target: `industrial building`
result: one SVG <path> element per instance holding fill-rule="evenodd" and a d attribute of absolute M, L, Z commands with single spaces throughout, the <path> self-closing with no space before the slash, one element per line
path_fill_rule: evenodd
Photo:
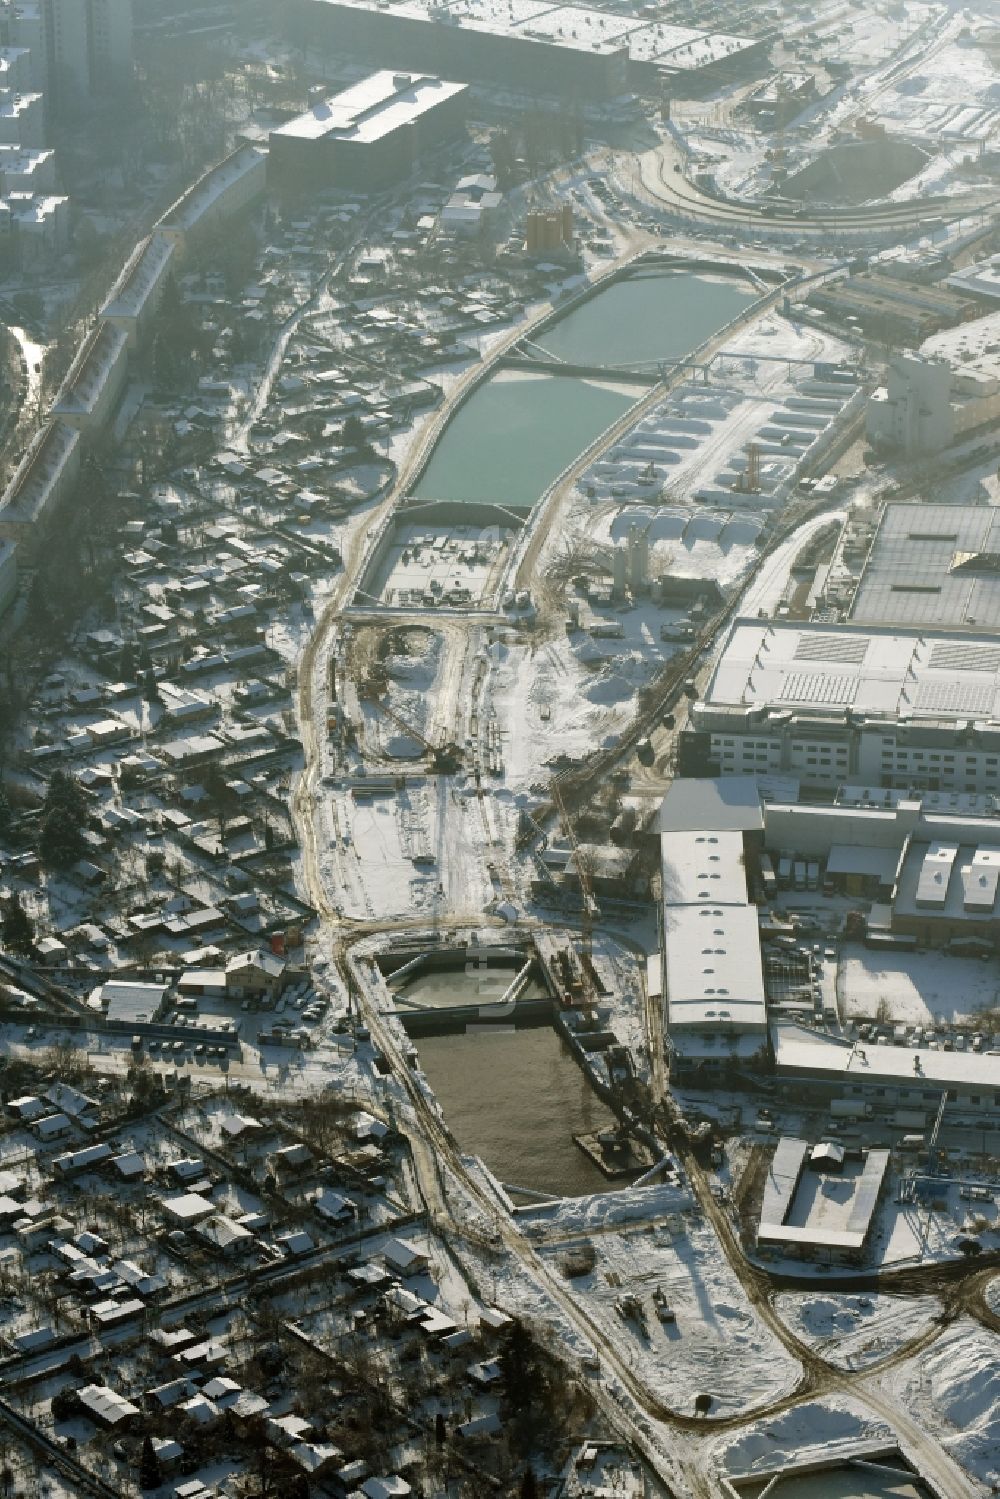
<path fill-rule="evenodd" d="M 869 625 L 896 625 L 944 630 L 980 631 L 1000 628 L 1000 517 L 994 507 L 923 503 L 894 503 L 882 509 L 849 612 L 853 623 Z"/>
<path fill-rule="evenodd" d="M 856 625 L 802 625 L 739 618 L 731 627 L 702 701 L 692 704 L 679 747 L 681 774 L 792 774 L 807 788 L 833 790 L 849 780 L 877 788 L 923 788 L 975 793 L 1000 794 L 1000 647 L 994 635 L 927 635 L 916 629 L 865 629 Z"/>
<path fill-rule="evenodd" d="M 317 102 L 312 108 L 269 133 L 268 180 L 283 191 L 304 191 L 329 189 L 368 190 L 392 183 L 410 174 L 421 152 L 442 141 L 457 137 L 463 128 L 468 86 L 428 75 L 382 70 L 330 98 Z"/>
<path fill-rule="evenodd" d="M 960 294 L 979 297 L 985 302 L 995 303 L 1000 297 L 1000 255 L 995 255 L 987 259 L 975 261 L 949 275 L 945 284 Z"/>
<path fill-rule="evenodd" d="M 840 322 L 858 324 L 868 339 L 914 347 L 936 332 L 977 316 L 979 309 L 974 300 L 946 287 L 922 286 L 894 277 L 871 272 L 825 283 L 810 294 L 808 304 Z"/>
<path fill-rule="evenodd" d="M 865 1046 L 787 1021 L 778 1021 L 770 1028 L 776 1073 L 783 1079 L 783 1090 L 788 1099 L 808 1099 L 817 1107 L 836 1097 L 866 1101 L 877 1100 L 880 1108 L 911 1107 L 932 1115 L 940 1106 L 942 1093 L 948 1093 L 950 1111 L 991 1120 L 1000 1117 L 1000 1057 L 985 1053 L 904 1046 Z"/>
<path fill-rule="evenodd" d="M 677 1078 L 761 1061 L 767 1052 L 767 1015 L 756 906 L 752 902 L 747 869 L 753 867 L 764 819 L 755 780 L 676 781 L 664 799 L 659 817 L 662 891 L 662 963 L 651 965 L 650 991 L 662 996 L 672 1072 Z"/>
<path fill-rule="evenodd" d="M 792 888 L 794 868 L 814 870 L 812 888 L 866 898 L 877 903 L 868 924 L 873 931 L 911 939 L 923 946 L 944 947 L 959 939 L 963 946 L 1000 947 L 1000 800 L 983 799 L 952 807 L 942 795 L 910 796 L 853 788 L 835 803 L 817 804 L 780 796 L 763 803 L 759 781 L 751 776 L 675 781 L 661 811 L 662 887 L 665 912 L 683 911 L 710 900 L 715 908 L 744 907 L 762 882 L 760 856 L 764 852 L 777 874 L 777 887 Z M 699 832 L 678 829 L 678 822 L 717 824 L 729 818 L 740 825 Z M 705 800 L 725 796 L 726 810 Z"/>
<path fill-rule="evenodd" d="M 848 801 L 825 805 L 762 799 L 762 785 L 754 776 L 675 780 L 661 806 L 662 958 L 650 960 L 649 992 L 663 1000 L 667 1047 L 676 1080 L 697 1083 L 728 1068 L 774 1071 L 784 1079 L 790 1096 L 820 1106 L 834 1098 L 871 1100 L 877 1110 L 900 1105 L 936 1112 L 945 1090 L 961 1113 L 1000 1108 L 1000 1053 L 952 1048 L 926 1032 L 906 1035 L 899 1045 L 858 1045 L 849 1038 L 798 1023 L 801 1014 L 814 1021 L 820 1000 L 809 991 L 801 1002 L 765 975 L 788 949 L 770 945 L 788 941 L 788 925 L 762 920 L 753 899 L 792 887 L 806 889 L 806 868 L 814 872 L 810 887 L 832 896 L 841 891 L 873 901 L 867 920 L 868 944 L 888 953 L 942 947 L 961 960 L 1000 948 L 1000 800 L 950 812 L 939 797 L 907 798 L 855 790 Z M 863 1253 L 867 1228 L 858 1220 L 834 1225 L 844 1236 L 829 1246 L 849 1257 Z M 763 1216 L 770 1226 L 787 1227 L 794 1186 L 787 1183 Z M 779 1234 L 776 1227 L 769 1243 L 818 1247 L 808 1235 Z M 778 885 L 768 893 L 767 870 L 779 869 Z"/>
<path fill-rule="evenodd" d="M 900 450 L 906 455 L 935 454 L 976 429 L 992 426 L 1000 415 L 1000 360 L 996 352 L 1000 339 L 1000 314 L 992 314 L 935 334 L 924 341 L 917 353 L 894 354 L 889 364 L 887 385 L 876 390 L 869 399 L 866 421 L 869 440 L 877 447 Z"/>
<path fill-rule="evenodd" d="M 958 941 L 961 951 L 1000 947 L 1000 803 L 985 800 L 973 810 L 941 807 L 941 797 L 885 796 L 870 790 L 848 802 L 825 805 L 774 802 L 765 807 L 764 845 L 782 884 L 791 885 L 795 863 L 817 869 L 824 889 L 874 901 L 867 928 L 880 941 L 886 936 L 901 946 L 946 947 Z"/>
<path fill-rule="evenodd" d="M 768 43 L 758 38 L 713 33 L 575 5 L 554 4 L 549 0 L 398 0 L 298 0 L 317 43 L 366 52 L 406 67 L 433 69 L 464 80 L 478 79 L 529 93 L 570 95 L 583 104 L 600 104 L 632 90 L 659 91 L 666 84 L 675 92 L 698 92 L 736 74 L 764 65 Z"/>
<path fill-rule="evenodd" d="M 848 1162 L 843 1145 L 811 1147 L 805 1140 L 784 1136 L 777 1144 L 765 1181 L 756 1243 L 781 1255 L 830 1262 L 860 1263 L 864 1260 L 879 1199 L 887 1176 L 890 1154 L 885 1148 L 856 1152 L 862 1159 Z M 839 1190 L 827 1191 L 829 1175 L 835 1176 Z"/>

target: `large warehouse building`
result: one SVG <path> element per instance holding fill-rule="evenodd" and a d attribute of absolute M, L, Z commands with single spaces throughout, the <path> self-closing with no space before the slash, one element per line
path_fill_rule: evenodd
<path fill-rule="evenodd" d="M 366 189 L 383 186 L 409 175 L 421 151 L 462 131 L 468 87 L 432 76 L 382 70 L 318 104 L 270 133 L 268 175 L 281 190 Z"/>
<path fill-rule="evenodd" d="M 632 90 L 668 89 L 679 94 L 696 93 L 735 75 L 765 68 L 769 43 L 765 39 L 716 33 L 546 0 L 356 0 L 299 0 L 299 13 L 316 43 L 378 56 L 405 66 L 433 69 L 461 79 L 482 80 L 526 93 L 573 96 L 582 104 L 602 103 Z"/>
<path fill-rule="evenodd" d="M 851 620 L 859 624 L 883 626 L 888 625 L 974 632 L 1000 629 L 1000 512 L 992 506 L 921 503 L 894 503 L 883 507 L 850 608 Z"/>
<path fill-rule="evenodd" d="M 659 974 L 651 975 L 650 990 L 659 992 L 664 1002 L 672 1074 L 677 1077 L 762 1061 L 768 1046 L 765 990 L 758 935 L 758 918 L 748 879 L 764 823 L 756 782 L 748 778 L 728 781 L 677 781 L 666 795 L 660 813 L 662 900 L 662 964 Z"/>
<path fill-rule="evenodd" d="M 806 788 L 832 790 L 849 781 L 877 788 L 923 788 L 975 793 L 1000 794 L 1000 644 L 994 635 L 950 635 L 900 629 L 737 619 L 731 628 L 702 701 L 693 704 L 679 745 L 682 774 L 791 774 Z"/>
<path fill-rule="evenodd" d="M 838 1029 L 816 1028 L 817 1008 L 826 1005 L 819 974 L 786 979 L 791 928 L 780 906 L 780 890 L 805 889 L 805 870 L 815 870 L 809 910 L 814 920 L 828 898 L 835 920 L 844 909 L 835 903 L 844 892 L 867 905 L 865 942 L 879 953 L 872 1002 L 891 991 L 893 966 L 916 947 L 940 950 L 948 961 L 980 968 L 981 958 L 1000 949 L 1000 829 L 995 802 L 932 794 L 908 799 L 854 788 L 846 801 L 830 804 L 762 799 L 762 781 L 750 776 L 674 780 L 661 806 L 662 954 L 650 962 L 649 993 L 662 999 L 672 1077 L 704 1084 L 726 1068 L 749 1072 L 775 1069 L 790 1095 L 822 1109 L 829 1099 L 866 1099 L 877 1113 L 900 1106 L 934 1112 L 945 1090 L 961 1113 L 992 1114 L 1000 1105 L 1000 1052 L 952 1048 L 943 1029 L 931 1041 L 927 1031 L 898 1026 L 894 1044 L 861 1045 Z M 969 978 L 968 966 L 955 968 L 956 993 Z M 777 885 L 768 890 L 767 871 L 778 868 Z M 963 803 L 951 811 L 942 802 Z"/>

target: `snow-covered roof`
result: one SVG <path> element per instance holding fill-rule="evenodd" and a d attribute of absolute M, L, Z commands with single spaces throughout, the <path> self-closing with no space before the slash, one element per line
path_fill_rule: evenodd
<path fill-rule="evenodd" d="M 756 908 L 749 905 L 716 906 L 707 904 L 664 908 L 664 949 L 668 1024 L 671 1031 L 679 1027 L 731 1031 L 764 1031 L 766 1024 L 766 1004 L 759 950 L 759 935 Z"/>
<path fill-rule="evenodd" d="M 977 627 L 981 630 L 1000 627 L 1000 517 L 992 506 L 921 503 L 897 503 L 884 506 L 851 609 L 852 620 L 860 624 L 896 623 L 901 625 L 965 630 Z M 1000 342 L 1000 315 L 995 336 Z"/>
<path fill-rule="evenodd" d="M 775 1022 L 770 1028 L 777 1070 L 781 1073 L 819 1077 L 875 1087 L 897 1081 L 911 1088 L 923 1088 L 939 1097 L 942 1088 L 959 1088 L 963 1094 L 971 1090 L 995 1096 L 1000 1090 L 1000 1057 L 986 1052 L 949 1051 L 875 1044 L 860 1046 L 834 1040 L 788 1022 Z"/>
<path fill-rule="evenodd" d="M 661 866 L 664 905 L 670 906 L 706 902 L 745 905 L 748 900 L 742 831 L 724 831 L 674 832 L 663 836 Z"/>
<path fill-rule="evenodd" d="M 724 776 L 701 779 L 678 778 L 671 783 L 662 801 L 659 816 L 660 833 L 718 831 L 754 831 L 762 829 L 764 818 L 757 779 L 752 776 Z"/>
<path fill-rule="evenodd" d="M 850 1185 L 831 1200 L 822 1192 L 820 1177 L 807 1178 L 809 1186 L 817 1190 L 804 1194 L 805 1202 L 796 1203 L 810 1146 L 806 1141 L 784 1136 L 778 1143 L 765 1180 L 758 1235 L 759 1243 L 789 1247 L 861 1251 L 866 1240 L 890 1159 L 889 1150 L 871 1150 L 867 1152 L 861 1172 L 853 1177 L 837 1178 Z M 788 1221 L 800 1217 L 800 1222 Z"/>
<path fill-rule="evenodd" d="M 71 481 L 79 471 L 81 434 L 60 421 L 49 421 L 33 441 L 18 466 L 0 501 L 0 525 L 7 522 L 19 525 L 31 525 L 44 512 L 59 484 Z"/>
<path fill-rule="evenodd" d="M 125 358 L 127 349 L 127 335 L 123 330 L 109 322 L 101 322 L 82 345 L 60 387 L 52 407 L 53 415 L 89 414 L 94 411 L 119 363 Z"/>
<path fill-rule="evenodd" d="M 108 980 L 97 988 L 94 996 L 104 1008 L 109 1019 L 131 1022 L 154 1020 L 161 1007 L 168 988 L 167 984 L 122 980 Z"/>
<path fill-rule="evenodd" d="M 188 231 L 195 227 L 200 219 L 214 207 L 219 199 L 246 177 L 260 174 L 262 187 L 266 154 L 253 146 L 244 144 L 200 177 L 162 216 L 158 223 L 159 227 Z"/>
<path fill-rule="evenodd" d="M 101 310 L 105 317 L 135 318 L 141 314 L 150 296 L 154 294 L 169 270 L 176 246 L 164 233 L 156 232 L 139 243 L 126 263 L 111 289 Z"/>
<path fill-rule="evenodd" d="M 362 143 L 373 142 L 411 124 L 428 111 L 466 91 L 467 85 L 419 73 L 411 74 L 386 69 L 377 72 L 337 94 L 317 103 L 309 110 L 287 122 L 271 133 L 279 139 L 350 141 Z"/>
<path fill-rule="evenodd" d="M 868 714 L 889 718 L 953 719 L 957 718 L 1000 719 L 1000 644 L 995 635 L 936 635 L 913 630 L 739 619 L 734 623 L 702 702 L 691 710 L 696 720 L 701 707 L 709 711 L 716 706 L 805 710 L 814 715 Z"/>
<path fill-rule="evenodd" d="M 80 1388 L 76 1393 L 87 1413 L 97 1418 L 105 1424 L 113 1426 L 123 1421 L 140 1415 L 139 1408 L 113 1390 L 103 1385 L 91 1384 Z"/>

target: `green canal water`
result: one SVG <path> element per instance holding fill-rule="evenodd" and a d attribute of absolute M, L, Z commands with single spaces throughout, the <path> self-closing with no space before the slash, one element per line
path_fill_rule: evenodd
<path fill-rule="evenodd" d="M 589 365 L 622 366 L 662 360 L 671 361 L 686 356 L 759 298 L 760 292 L 742 278 L 685 271 L 639 275 L 618 280 L 545 331 L 536 341 L 540 347 L 564 361 Z"/>
<path fill-rule="evenodd" d="M 641 396 L 642 389 L 615 384 L 612 372 L 606 380 L 505 370 L 484 381 L 458 410 L 439 440 L 413 493 L 417 498 L 499 504 L 524 509 L 534 505 L 556 477 Z M 615 281 L 540 335 L 538 345 L 566 362 L 597 366 L 632 365 L 684 357 L 753 303 L 761 294 L 745 279 L 700 272 L 648 273 Z"/>
<path fill-rule="evenodd" d="M 417 497 L 438 500 L 486 502 L 522 508 L 533 506 L 557 475 L 635 402 L 642 390 L 625 393 L 622 388 L 591 380 L 503 370 L 478 387 L 450 421 L 414 491 Z"/>

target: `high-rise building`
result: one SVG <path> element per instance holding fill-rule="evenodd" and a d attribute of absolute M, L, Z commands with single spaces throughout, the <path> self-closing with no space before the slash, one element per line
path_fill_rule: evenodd
<path fill-rule="evenodd" d="M 40 3 L 35 0 L 3 0 L 0 10 L 0 36 L 6 49 L 28 49 L 29 57 L 27 86 L 31 91 L 44 93 L 48 85 L 44 24 Z"/>
<path fill-rule="evenodd" d="M 128 82 L 132 68 L 132 0 L 88 0 L 88 29 L 90 84 L 91 92 L 99 94 L 108 88 L 120 88 Z"/>
<path fill-rule="evenodd" d="M 41 7 L 51 106 L 57 111 L 83 99 L 100 96 L 125 84 L 130 76 L 132 56 L 132 25 L 131 0 L 41 0 Z"/>

